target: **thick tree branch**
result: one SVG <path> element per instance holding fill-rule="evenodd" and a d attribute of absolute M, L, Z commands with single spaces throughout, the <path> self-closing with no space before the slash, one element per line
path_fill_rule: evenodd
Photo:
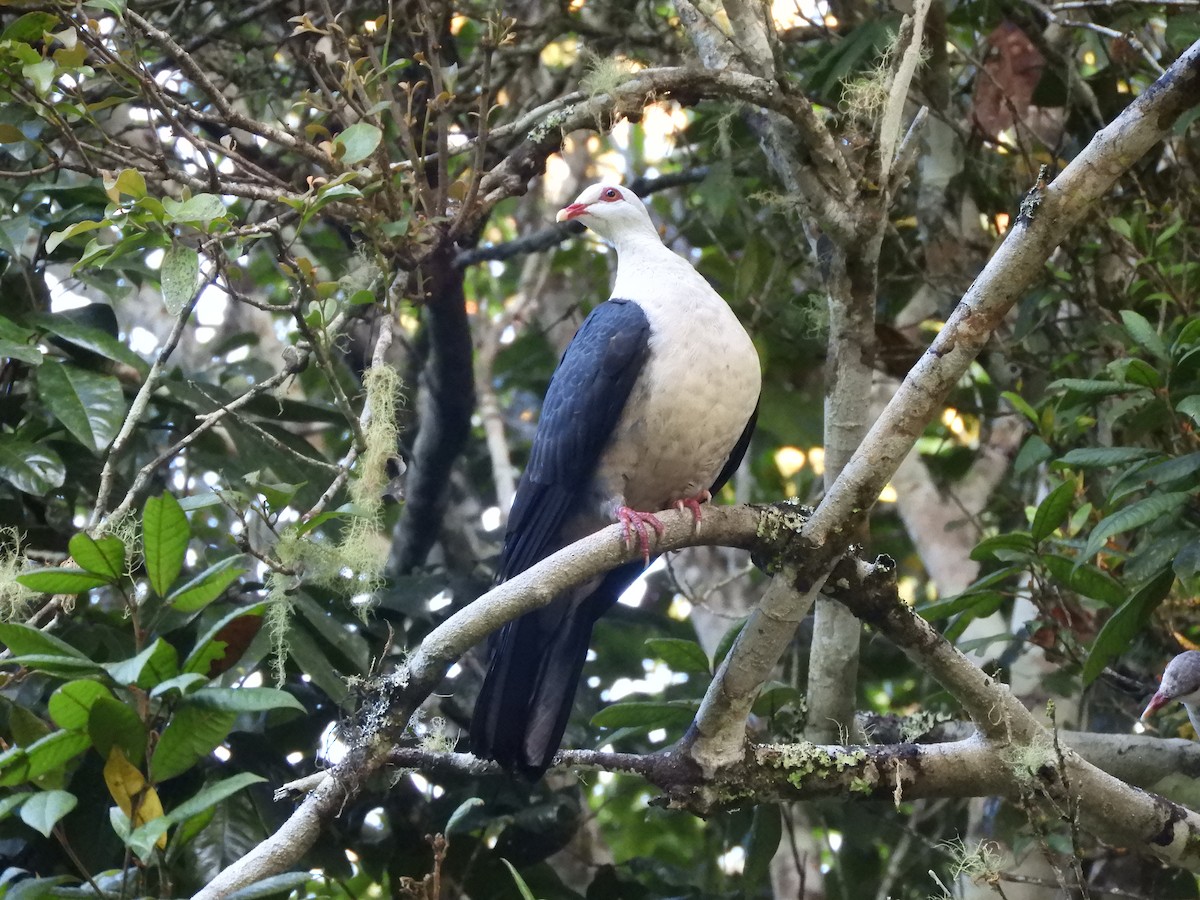
<path fill-rule="evenodd" d="M 1013 304 L 1041 273 L 1048 255 L 1123 173 L 1170 130 L 1181 113 L 1200 102 L 1200 45 L 1198 41 L 1155 83 L 1094 139 L 1050 185 L 1036 187 L 1022 204 L 1021 213 L 1007 237 L 881 415 L 801 533 L 815 551 L 798 572 L 800 583 L 811 585 L 821 579 L 850 542 L 882 490 L 928 424 L 939 414 L 946 398 Z M 730 654 L 745 654 L 759 666 L 758 683 L 763 684 L 791 638 L 791 632 L 760 627 L 761 613 L 754 613 Z M 701 709 L 700 734 L 705 735 L 691 750 L 707 769 L 737 761 L 726 754 L 734 743 L 726 733 L 744 729 L 744 715 L 731 709 L 723 713 L 721 722 L 706 721 Z M 725 690 L 719 675 L 710 688 L 710 696 Z"/>

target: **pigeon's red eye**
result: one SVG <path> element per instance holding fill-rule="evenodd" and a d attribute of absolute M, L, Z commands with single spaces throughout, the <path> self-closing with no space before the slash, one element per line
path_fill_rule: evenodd
<path fill-rule="evenodd" d="M 617 189 L 611 187 L 604 190 L 601 195 L 603 200 L 608 201 L 614 201 L 620 199 L 620 194 Z"/>

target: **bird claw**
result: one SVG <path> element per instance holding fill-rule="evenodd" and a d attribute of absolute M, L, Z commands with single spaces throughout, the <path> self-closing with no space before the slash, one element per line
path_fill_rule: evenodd
<path fill-rule="evenodd" d="M 674 508 L 682 512 L 685 508 L 690 510 L 693 516 L 695 527 L 695 531 L 698 535 L 701 531 L 702 517 L 701 505 L 711 500 L 712 496 L 708 490 L 704 490 L 695 496 L 678 500 L 674 503 Z"/>
<path fill-rule="evenodd" d="M 621 506 L 616 510 L 617 518 L 623 524 L 624 541 L 626 548 L 632 548 L 634 543 L 633 534 L 635 530 L 642 552 L 642 557 L 645 565 L 649 565 L 650 553 L 650 542 L 647 525 L 654 529 L 657 536 L 661 538 L 665 530 L 665 526 L 654 514 L 638 511 L 626 506 Z"/>

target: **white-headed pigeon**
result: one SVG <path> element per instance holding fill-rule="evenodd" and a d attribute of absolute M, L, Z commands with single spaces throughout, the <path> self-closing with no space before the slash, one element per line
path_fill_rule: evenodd
<path fill-rule="evenodd" d="M 643 548 L 644 563 L 629 563 L 560 596 L 546 606 L 511 622 L 492 638 L 490 666 L 473 714 L 471 738 L 473 753 L 536 779 L 548 768 L 565 730 L 594 624 L 638 575 L 649 555 L 648 527 L 662 528 L 653 512 L 674 507 L 691 509 L 699 524 L 700 506 L 730 478 L 745 453 L 755 421 L 761 382 L 760 364 L 753 343 L 727 304 L 686 260 L 665 247 L 644 205 L 629 189 L 611 184 L 596 184 L 557 214 L 558 221 L 580 221 L 616 248 L 618 266 L 611 298 L 592 310 L 567 348 L 550 382 L 527 466 L 515 494 L 499 565 L 498 580 L 508 579 L 572 542 L 617 521 L 625 523 L 627 542 L 635 533 Z"/>
<path fill-rule="evenodd" d="M 1200 651 L 1186 651 L 1179 654 L 1169 662 L 1163 674 L 1159 688 L 1147 705 L 1140 718 L 1145 719 L 1166 704 L 1174 700 L 1181 701 L 1196 732 L 1200 734 Z"/>

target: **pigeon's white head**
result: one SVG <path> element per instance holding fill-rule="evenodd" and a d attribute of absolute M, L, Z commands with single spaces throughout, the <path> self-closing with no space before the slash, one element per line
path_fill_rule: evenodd
<path fill-rule="evenodd" d="M 1159 688 L 1140 717 L 1145 718 L 1172 700 L 1179 700 L 1186 704 L 1194 704 L 1200 701 L 1200 651 L 1186 651 L 1173 658 L 1164 671 Z"/>
<path fill-rule="evenodd" d="M 632 191 L 625 187 L 609 183 L 599 183 L 586 188 L 573 203 L 559 211 L 556 217 L 557 222 L 579 221 L 605 240 L 618 245 L 631 238 L 651 237 L 656 241 L 660 240 L 658 233 L 643 203 Z"/>

